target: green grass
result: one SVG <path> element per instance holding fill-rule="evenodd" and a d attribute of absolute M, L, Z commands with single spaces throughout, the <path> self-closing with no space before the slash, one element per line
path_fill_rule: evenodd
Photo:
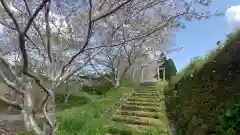
<path fill-rule="evenodd" d="M 113 112 L 120 103 L 120 100 L 135 88 L 138 84 L 134 82 L 128 77 L 124 77 L 121 87 L 117 88 L 112 88 L 109 90 L 104 90 L 108 92 L 101 95 L 94 95 L 81 91 L 77 90 L 71 91 L 71 95 L 69 98 L 68 104 L 64 104 L 64 100 L 63 96 L 64 90 L 64 86 L 58 93 L 56 99 L 57 111 L 57 115 L 59 119 L 60 124 L 58 130 L 57 135 L 104 135 L 107 131 L 107 130 L 105 125 L 110 123 L 111 117 Z M 24 135 L 30 135 L 30 133 L 18 133 Z"/>
<path fill-rule="evenodd" d="M 58 132 L 58 135 L 103 135 L 108 132 L 113 133 L 117 133 L 121 135 L 170 135 L 170 133 L 167 129 L 161 129 L 151 128 L 145 131 L 141 130 L 133 130 L 133 129 L 112 121 L 112 117 L 118 107 L 121 103 L 120 101 L 132 91 L 138 84 L 132 83 L 127 79 L 123 79 L 123 86 L 119 88 L 114 88 L 110 90 L 99 98 L 94 99 L 89 103 L 83 106 L 73 108 L 68 111 L 64 111 L 58 114 L 61 116 L 60 124 Z M 162 122 L 167 123 L 167 120 Z M 112 107 L 114 109 L 108 109 Z"/>
<path fill-rule="evenodd" d="M 121 87 L 117 89 L 112 89 L 99 99 L 96 99 L 92 101 L 86 105 L 81 107 L 77 107 L 73 109 L 72 108 L 70 112 L 65 112 L 61 114 L 60 126 L 59 127 L 58 134 L 61 135 L 103 135 L 105 132 L 104 124 L 107 124 L 110 116 L 110 112 L 106 112 L 107 109 L 108 111 L 109 106 L 113 105 L 117 101 L 127 93 L 131 91 L 133 89 L 130 87 Z"/>
<path fill-rule="evenodd" d="M 64 104 L 64 95 L 62 94 L 57 94 L 56 99 L 56 101 L 57 111 L 61 111 L 66 109 L 70 109 L 74 107 L 79 107 L 86 104 L 90 102 L 91 100 L 90 98 L 85 96 L 86 95 L 77 95 L 73 94 L 69 96 L 69 99 L 67 104 Z"/>
<path fill-rule="evenodd" d="M 78 95 L 73 98 L 69 98 L 69 102 L 68 105 L 64 105 L 62 97 L 58 97 L 57 101 L 58 115 L 60 118 L 60 124 L 58 130 L 57 135 L 105 135 L 103 134 L 107 132 L 106 126 L 105 125 L 109 124 L 111 119 L 112 113 L 113 110 L 109 109 L 112 107 L 119 104 L 120 99 L 130 92 L 134 89 L 134 86 L 129 86 L 129 84 L 126 85 L 119 88 L 113 88 L 103 95 L 93 98 L 88 103 L 84 104 L 86 96 L 82 96 Z M 75 105 L 78 103 L 82 104 L 78 106 Z M 80 99 L 83 97 L 85 99 Z M 76 101 L 77 103 L 73 102 Z"/>
<path fill-rule="evenodd" d="M 111 125 L 109 125 L 105 126 L 106 131 L 108 131 L 108 132 L 113 134 L 128 135 L 172 135 L 168 130 L 164 130 L 155 128 L 150 128 L 143 130 L 135 130 L 131 128 L 121 124 L 112 122 Z"/>

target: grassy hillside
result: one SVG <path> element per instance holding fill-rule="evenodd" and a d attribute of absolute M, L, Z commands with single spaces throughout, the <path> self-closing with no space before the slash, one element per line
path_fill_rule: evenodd
<path fill-rule="evenodd" d="M 175 120 L 177 127 L 177 134 L 184 135 L 190 135 L 197 134 L 195 135 L 220 134 L 237 134 L 238 130 L 240 130 L 236 128 L 237 123 L 240 123 L 240 119 L 237 121 L 233 121 L 232 117 L 239 118 L 238 111 L 240 115 L 240 112 L 236 108 L 236 103 L 239 98 L 236 98 L 240 93 L 240 30 L 235 33 L 230 35 L 224 44 L 223 48 L 212 51 L 208 56 L 203 59 L 196 60 L 195 65 L 189 65 L 180 75 L 180 79 L 174 80 L 174 83 L 169 83 L 172 85 L 169 90 L 166 91 L 166 96 L 165 102 L 167 107 L 168 113 L 170 118 Z M 235 106 L 231 108 L 234 104 Z M 240 106 L 238 109 L 240 110 Z"/>

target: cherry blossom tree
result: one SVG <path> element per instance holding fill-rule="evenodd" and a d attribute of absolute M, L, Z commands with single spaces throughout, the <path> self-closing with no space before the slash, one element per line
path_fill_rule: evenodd
<path fill-rule="evenodd" d="M 101 51 L 92 47 L 90 39 L 93 35 L 93 27 L 96 22 L 114 13 L 122 7 L 126 5 L 131 0 L 116 3 L 112 3 L 110 7 L 100 12 L 96 12 L 96 7 L 98 4 L 91 1 L 91 0 L 82 2 L 79 7 L 72 7 L 67 3 L 62 3 L 57 7 L 52 7 L 51 0 L 34 1 L 36 0 L 28 1 L 24 0 L 20 1 L 16 0 L 8 0 L 10 1 L 1 0 L 1 25 L 5 26 L 4 28 L 10 35 L 6 39 L 10 41 L 5 44 L 9 46 L 12 42 L 12 47 L 15 47 L 21 54 L 19 61 L 21 69 L 19 74 L 16 74 L 14 69 L 9 66 L 10 63 L 3 58 L 1 59 L 7 66 L 15 78 L 15 81 L 10 81 L 6 76 L 4 72 L 0 72 L 1 77 L 6 84 L 14 91 L 24 96 L 23 102 L 17 102 L 1 97 L 1 101 L 20 110 L 23 113 L 26 130 L 35 132 L 35 134 L 56 134 L 57 124 L 55 112 L 55 91 L 58 86 L 67 79 L 82 68 L 84 64 Z M 46 131 L 40 128 L 37 123 L 33 106 L 33 100 L 29 90 L 31 88 L 33 81 L 46 93 L 44 101 L 42 103 L 42 111 L 44 114 L 48 127 Z M 43 81 L 39 74 L 43 75 L 48 79 Z M 38 74 L 37 69 L 42 68 Z"/>
<path fill-rule="evenodd" d="M 52 1 L 48 0 L 0 0 L 1 4 L 0 11 L 0 23 L 5 35 L 4 42 L 10 49 L 8 50 L 1 46 L 1 55 L 0 60 L 9 70 L 14 79 L 10 80 L 4 72 L 0 69 L 0 76 L 4 82 L 15 92 L 23 97 L 21 102 L 13 101 L 0 96 L 1 101 L 11 106 L 20 110 L 24 118 L 25 126 L 27 131 L 32 131 L 36 134 L 46 134 L 55 135 L 58 125 L 56 118 L 56 113 L 55 94 L 58 86 L 80 70 L 102 51 L 110 49 L 114 56 L 128 56 L 128 66 L 135 61 L 136 54 L 144 54 L 149 46 L 148 43 L 157 41 L 156 38 L 166 30 L 182 26 L 179 18 L 184 17 L 188 20 L 195 19 L 207 18 L 211 16 L 210 12 L 202 13 L 193 8 L 195 4 L 200 4 L 206 6 L 210 3 L 210 0 L 175 1 L 176 0 L 121 0 L 86 0 L 78 2 L 73 2 L 61 0 Z M 36 118 L 33 103 L 33 97 L 30 91 L 33 83 L 37 84 L 45 94 L 44 99 L 41 104 L 42 110 L 47 126 L 46 130 L 39 127 Z M 6 52 L 10 52 L 15 49 L 21 56 L 15 64 L 20 68 L 14 69 L 4 57 Z M 162 41 L 164 41 L 164 36 L 160 36 Z M 120 79 L 119 75 L 117 84 Z"/>
<path fill-rule="evenodd" d="M 173 31 L 180 28 L 185 28 L 184 24 L 179 20 L 183 17 L 187 20 L 208 18 L 213 15 L 208 11 L 204 12 L 200 12 L 193 8 L 197 3 L 203 6 L 207 6 L 211 2 L 209 1 L 160 1 L 132 1 L 120 11 L 108 18 L 105 18 L 103 22 L 96 26 L 99 31 L 95 31 L 99 35 L 96 42 L 102 45 L 118 45 L 117 47 L 107 48 L 102 56 L 95 59 L 91 64 L 93 68 L 99 75 L 104 75 L 98 71 L 101 68 L 105 67 L 108 73 L 113 76 L 110 78 L 104 77 L 109 81 L 115 85 L 116 87 L 119 86 L 121 78 L 138 58 L 147 54 L 154 53 L 157 51 L 170 53 L 170 52 L 178 50 L 182 48 L 171 48 L 170 43 L 173 35 Z M 218 15 L 220 14 L 213 14 Z"/>

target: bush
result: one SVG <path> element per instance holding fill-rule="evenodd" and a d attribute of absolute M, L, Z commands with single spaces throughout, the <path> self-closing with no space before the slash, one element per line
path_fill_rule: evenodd
<path fill-rule="evenodd" d="M 169 83 L 165 80 L 161 80 L 157 82 L 156 87 L 158 89 L 164 90 L 164 89 L 168 84 Z"/>
<path fill-rule="evenodd" d="M 219 125 L 216 129 L 216 132 L 219 134 L 223 135 L 227 134 L 228 135 L 236 135 L 240 133 L 240 103 L 239 101 L 235 103 L 233 103 L 228 105 L 228 107 L 225 112 L 225 113 L 220 116 L 218 120 L 219 120 L 218 123 L 219 121 Z"/>
<path fill-rule="evenodd" d="M 121 86 L 128 87 L 137 87 L 139 84 L 137 82 L 133 80 L 131 76 L 127 75 L 123 76 L 123 77 L 121 81 Z"/>
<path fill-rule="evenodd" d="M 213 50 L 213 51 L 202 59 L 198 57 L 193 60 L 189 65 L 189 66 L 182 71 L 183 77 L 178 81 L 176 86 L 173 81 L 168 83 L 174 87 L 165 94 L 167 110 L 169 114 L 170 118 L 168 119 L 173 119 L 177 125 L 177 130 L 179 134 L 190 135 L 197 133 L 202 134 L 215 134 L 217 130 L 218 132 L 223 131 L 222 134 L 231 134 L 239 131 L 234 127 L 238 126 L 239 121 L 236 119 L 239 119 L 237 115 L 240 111 L 235 103 L 232 107 L 228 106 L 227 102 L 233 99 L 234 95 L 240 94 L 240 64 L 239 49 L 240 31 L 237 31 L 236 33 L 227 39 L 224 46 L 220 49 Z M 230 118 L 229 114 L 234 115 Z M 221 111 L 226 109 L 226 112 Z"/>
<path fill-rule="evenodd" d="M 166 71 L 165 69 L 166 74 L 165 72 L 165 79 L 168 80 L 169 80 L 173 77 L 171 76 L 175 76 L 177 72 L 177 70 L 173 61 L 170 57 L 166 62 L 165 67 Z"/>
<path fill-rule="evenodd" d="M 113 86 L 110 82 L 104 80 L 104 81 L 99 82 L 98 84 L 93 84 L 95 85 L 91 86 L 84 85 L 82 88 L 83 91 L 88 93 L 102 95 L 109 91 Z"/>
<path fill-rule="evenodd" d="M 114 87 L 113 84 L 106 80 L 104 79 L 106 78 L 101 78 L 101 80 L 100 80 L 94 84 L 92 85 L 94 86 L 83 85 L 82 90 L 85 92 L 93 94 L 102 95 L 106 94 L 110 89 Z M 132 87 L 136 87 L 138 84 L 132 80 L 132 77 L 129 77 L 127 74 L 125 77 L 124 75 L 121 81 L 121 86 Z"/>

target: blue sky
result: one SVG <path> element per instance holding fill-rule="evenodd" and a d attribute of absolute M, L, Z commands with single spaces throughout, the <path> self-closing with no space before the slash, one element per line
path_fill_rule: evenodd
<path fill-rule="evenodd" d="M 186 29 L 182 29 L 176 32 L 175 41 L 176 45 L 179 46 L 183 46 L 183 50 L 169 54 L 169 57 L 173 59 L 175 63 L 176 67 L 178 71 L 187 66 L 191 59 L 195 56 L 203 56 L 208 52 L 215 48 L 216 46 L 216 42 L 219 40 L 224 41 L 227 34 L 231 32 L 231 28 L 227 21 L 226 16 L 223 16 L 219 17 L 213 17 L 209 19 L 205 20 L 198 21 L 184 22 L 184 23 L 187 27 Z M 231 6 L 240 5 L 240 1 L 238 0 L 213 0 L 213 2 L 211 6 L 210 5 L 210 10 L 214 11 L 216 10 L 225 13 L 227 9 L 231 7 Z"/>

